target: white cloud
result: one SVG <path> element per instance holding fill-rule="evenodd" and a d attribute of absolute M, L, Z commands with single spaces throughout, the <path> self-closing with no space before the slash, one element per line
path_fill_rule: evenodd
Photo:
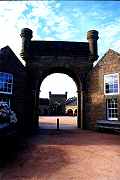
<path fill-rule="evenodd" d="M 14 1 L 10 2 L 0 2 L 0 21 L 1 25 L 0 32 L 0 47 L 7 45 L 9 45 L 17 55 L 20 53 L 21 39 L 19 35 L 22 28 L 27 27 L 33 30 L 33 39 L 54 40 L 80 41 L 87 41 L 86 38 L 87 31 L 94 28 L 98 30 L 100 38 L 98 42 L 99 48 L 99 53 L 100 55 L 105 52 L 109 48 L 114 48 L 119 50 L 119 38 L 116 42 L 116 35 L 120 34 L 120 30 L 119 26 L 120 22 L 120 17 L 114 18 L 110 21 L 106 23 L 100 23 L 105 19 L 112 15 L 112 13 L 107 14 L 108 12 L 101 9 L 96 10 L 96 6 L 91 8 L 86 12 L 82 11 L 81 12 L 79 7 L 73 8 L 70 13 L 71 14 L 66 14 L 62 12 L 61 6 L 61 2 L 57 1 L 18 1 Z"/>
<path fill-rule="evenodd" d="M 104 24 L 100 27 L 101 29 L 102 36 L 106 37 L 109 41 L 112 41 L 114 36 L 118 34 L 119 32 L 120 34 L 119 22 L 120 24 L 120 17 L 118 17 L 118 19 L 106 24 Z"/>
<path fill-rule="evenodd" d="M 4 46 L 9 45 L 17 55 L 20 59 L 19 52 L 20 54 L 21 44 L 21 40 L 20 35 L 19 35 L 22 28 L 27 27 L 33 30 L 34 35 L 34 39 L 38 39 L 40 38 L 37 33 L 40 25 L 39 18 L 39 16 L 33 18 L 35 12 L 42 12 L 39 14 L 42 16 L 46 16 L 50 13 L 49 11 L 49 7 L 47 2 L 31 2 L 29 3 L 24 1 L 22 2 L 0 2 L 0 20 L 1 24 L 0 33 L 0 48 L 2 48 Z M 32 13 L 28 14 L 28 17 L 26 17 L 25 13 L 23 14 L 27 9 L 28 10 L 28 5 L 32 5 L 33 9 Z M 36 10 L 37 8 L 37 11 Z"/>
<path fill-rule="evenodd" d="M 0 2 L 0 20 L 1 24 L 0 33 L 0 48 L 2 48 L 4 46 L 9 45 L 18 56 L 19 56 L 20 50 L 20 39 L 19 32 L 20 34 L 18 27 L 17 29 L 18 20 L 21 14 L 25 9 L 26 7 L 26 3 L 16 2 L 18 3 L 12 2 Z"/>
<path fill-rule="evenodd" d="M 113 50 L 114 50 L 120 53 L 120 39 L 114 42 L 113 43 Z"/>
<path fill-rule="evenodd" d="M 14 51 L 19 56 L 21 44 L 21 39 L 19 35 L 22 28 L 26 27 L 32 29 L 33 31 L 33 39 L 37 39 L 66 40 L 74 40 L 76 28 L 72 25 L 70 18 L 66 16 L 61 14 L 59 10 L 60 6 L 60 3 L 56 1 L 49 2 L 47 1 L 36 1 L 38 2 L 32 1 L 26 1 L 20 2 L 16 1 L 18 2 L 0 2 L 0 20 L 1 24 L 0 33 L 0 47 L 2 47 L 6 45 L 9 45 Z M 44 19 L 44 27 L 42 23 L 42 22 Z"/>
<path fill-rule="evenodd" d="M 102 56 L 109 48 L 119 51 L 120 51 L 120 47 L 119 49 L 120 46 L 118 42 L 119 42 L 120 38 L 120 30 L 119 25 L 120 21 L 120 17 L 116 17 L 118 18 L 113 20 L 115 21 L 108 22 L 110 23 L 102 24 L 99 28 L 99 37 L 100 37 L 98 41 L 99 48 L 99 52 Z M 116 36 L 118 36 L 118 39 L 116 39 Z"/>
<path fill-rule="evenodd" d="M 68 14 L 63 12 L 61 6 L 62 6 L 60 1 L 14 1 L 8 2 L 10 1 L 3 2 L 3 0 L 0 4 L 0 48 L 5 47 L 3 46 L 9 45 L 19 58 L 21 57 L 19 55 L 21 47 L 21 43 L 20 32 L 22 28 L 27 27 L 33 30 L 33 39 L 52 40 L 81 41 L 86 41 L 87 31 L 93 29 L 93 28 L 99 31 L 98 50 L 100 57 L 110 48 L 111 48 L 119 52 L 120 50 L 120 30 L 119 26 L 120 22 L 120 16 L 115 17 L 117 18 L 112 18 L 112 20 L 103 21 L 110 18 L 108 17 L 112 17 L 112 12 L 108 13 L 107 10 L 105 12 L 97 7 L 89 8 L 88 11 L 81 11 L 80 7 L 72 8 L 70 12 L 68 7 Z M 116 40 L 116 36 L 119 38 Z"/>
<path fill-rule="evenodd" d="M 59 16 L 59 12 L 57 15 L 56 11 L 59 9 L 60 5 L 61 4 L 55 1 L 53 2 L 44 1 L 40 1 L 34 2 L 36 1 L 31 1 L 27 2 L 27 1 L 20 2 L 16 1 L 18 2 L 0 2 L 0 20 L 1 24 L 0 33 L 0 49 L 4 46 L 9 45 L 20 59 L 19 53 L 20 53 L 21 46 L 21 42 L 20 33 L 21 29 L 25 27 L 29 28 L 33 30 L 33 39 L 55 40 L 55 38 L 60 39 L 65 39 L 63 38 L 69 39 L 71 36 L 69 19 L 67 19 L 63 16 Z M 45 25 L 42 30 L 43 31 L 44 29 L 44 35 L 45 36 L 41 35 L 40 29 L 41 31 L 42 24 L 41 20 L 43 20 L 44 18 L 45 24 Z M 31 9 L 29 13 L 27 13 L 27 12 L 31 6 Z M 55 35 L 52 38 L 51 33 Z"/>
<path fill-rule="evenodd" d="M 57 40 L 53 37 L 47 36 L 44 38 L 44 40 L 49 41 L 53 41 Z"/>
<path fill-rule="evenodd" d="M 51 6 L 50 8 L 47 1 L 36 1 L 38 2 L 32 1 L 31 3 L 30 1 L 30 5 L 32 6 L 32 16 L 43 17 L 47 17 L 51 12 Z"/>

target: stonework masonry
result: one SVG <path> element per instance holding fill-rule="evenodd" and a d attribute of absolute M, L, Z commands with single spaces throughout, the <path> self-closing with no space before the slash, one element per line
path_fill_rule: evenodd
<path fill-rule="evenodd" d="M 94 129 L 96 124 L 96 121 L 99 120 L 107 120 L 106 111 L 106 100 L 107 98 L 116 97 L 118 101 L 118 121 L 120 118 L 120 95 L 105 95 L 104 92 L 104 75 L 108 74 L 119 73 L 119 79 L 120 77 L 120 54 L 110 49 L 109 49 L 107 53 L 106 53 L 92 70 L 88 73 L 87 78 L 87 89 L 86 108 L 86 115 L 89 122 L 91 128 Z"/>
<path fill-rule="evenodd" d="M 65 115 L 65 103 L 67 99 L 67 92 L 64 94 L 52 94 L 50 91 L 49 94 L 49 105 L 50 113 L 49 111 L 50 115 Z"/>
<path fill-rule="evenodd" d="M 32 32 L 29 28 L 24 28 L 21 32 L 22 43 L 21 56 L 25 61 L 26 63 L 27 82 L 26 85 L 26 106 L 25 104 L 26 110 L 26 122 L 25 122 L 28 129 L 34 126 L 38 126 L 38 120 L 37 109 L 39 101 L 39 91 L 42 81 L 49 75 L 53 73 L 64 73 L 70 76 L 75 82 L 77 87 L 78 97 L 78 111 L 77 122 L 78 128 L 88 128 L 88 124 L 86 119 L 85 110 L 85 99 L 86 91 L 85 87 L 86 81 L 86 76 L 93 66 L 93 62 L 98 59 L 97 48 L 98 32 L 95 30 L 88 31 L 87 36 L 88 42 L 77 42 L 55 41 L 39 41 L 31 40 L 32 36 Z"/>
<path fill-rule="evenodd" d="M 19 127 L 24 127 L 24 131 L 31 131 L 33 127 L 38 126 L 38 118 L 39 92 L 43 80 L 49 75 L 53 73 L 64 73 L 68 75 L 75 81 L 77 88 L 77 101 L 78 105 L 77 110 L 78 110 L 77 117 L 78 128 L 89 129 L 96 129 L 96 122 L 99 120 L 107 120 L 106 103 L 106 99 L 113 97 L 117 97 L 118 118 L 118 122 L 120 119 L 120 97 L 119 93 L 116 95 L 104 95 L 104 75 L 118 73 L 120 78 L 120 54 L 110 49 L 108 51 L 98 62 L 94 68 L 92 63 L 97 60 L 98 56 L 97 48 L 98 32 L 95 30 L 88 31 L 87 36 L 88 42 L 75 42 L 53 41 L 37 41 L 31 40 L 32 36 L 32 30 L 25 28 L 21 31 L 22 45 L 21 56 L 26 63 L 25 67 L 22 64 L 10 48 L 8 47 L 1 49 L 0 54 L 0 72 L 7 72 L 13 74 L 14 78 L 13 87 L 13 94 L 10 96 L 11 100 L 11 106 L 17 114 L 19 121 Z M 119 86 L 120 89 L 120 83 Z"/>

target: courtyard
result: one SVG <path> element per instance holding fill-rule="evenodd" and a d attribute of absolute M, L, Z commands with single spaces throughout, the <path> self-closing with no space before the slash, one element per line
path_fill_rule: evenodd
<path fill-rule="evenodd" d="M 42 130 L 42 128 L 45 129 L 57 129 L 57 119 L 59 119 L 59 127 L 61 130 L 65 129 L 63 130 L 68 129 L 77 129 L 77 116 L 40 116 L 39 119 L 39 126 Z"/>
<path fill-rule="evenodd" d="M 0 168 L 0 180 L 120 180 L 120 172 L 119 168 L 120 162 L 120 136 L 117 134 L 103 133 L 90 131 L 86 130 L 82 130 L 75 128 L 76 122 L 76 118 L 70 117 L 59 117 L 60 121 L 60 129 L 58 132 L 56 129 L 56 117 L 40 117 L 40 127 L 33 136 L 30 137 L 23 140 L 19 146 L 18 151 L 15 157 L 7 162 L 4 166 Z M 10 147 L 13 145 L 10 145 L 6 151 L 9 153 Z"/>

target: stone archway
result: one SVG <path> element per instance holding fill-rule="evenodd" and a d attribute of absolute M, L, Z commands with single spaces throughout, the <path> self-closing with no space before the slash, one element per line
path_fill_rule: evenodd
<path fill-rule="evenodd" d="M 98 58 L 97 52 L 97 48 L 98 32 L 94 30 L 89 31 L 87 35 L 88 42 L 74 42 L 52 41 L 37 41 L 31 40 L 32 36 L 32 30 L 28 29 L 29 28 L 25 28 L 21 30 L 22 46 L 21 57 L 25 60 L 26 64 L 26 68 L 27 78 L 26 82 L 25 109 L 25 116 L 26 118 L 25 125 L 28 129 L 38 125 L 37 104 L 38 106 L 39 89 L 41 84 L 43 80 L 47 75 L 57 72 L 66 74 L 70 76 L 76 83 L 77 87 L 78 99 L 78 103 L 77 124 L 78 128 L 87 128 L 87 119 L 85 115 L 86 108 L 85 107 L 85 97 L 87 93 L 86 80 L 87 75 L 91 69 L 94 61 Z"/>
<path fill-rule="evenodd" d="M 73 116 L 73 110 L 72 109 L 68 109 L 67 112 L 68 117 L 69 116 Z"/>
<path fill-rule="evenodd" d="M 82 88 L 80 79 L 79 78 L 74 72 L 72 69 L 64 67 L 56 66 L 58 67 L 49 67 L 48 69 L 48 67 L 42 71 L 38 70 L 38 75 L 39 73 L 38 77 L 40 77 L 37 86 L 38 92 L 43 81 L 48 75 L 56 73 L 60 73 L 65 74 L 72 78 L 72 79 L 75 83 L 77 88 L 77 92 L 78 92 L 82 93 L 81 92 L 81 88 Z M 77 102 L 78 105 L 79 103 L 79 113 L 77 117 L 77 127 L 81 128 L 82 127 L 81 116 L 81 106 L 82 108 L 81 103 L 82 103 L 81 101 L 82 97 L 81 99 L 81 94 L 78 97 L 78 94 L 80 93 L 77 93 L 78 104 Z M 38 99 L 38 94 L 37 97 Z"/>

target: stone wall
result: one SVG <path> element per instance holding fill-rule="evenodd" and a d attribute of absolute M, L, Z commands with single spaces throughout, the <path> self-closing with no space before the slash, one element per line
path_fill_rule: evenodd
<path fill-rule="evenodd" d="M 52 94 L 50 91 L 49 93 L 49 101 L 50 115 L 65 115 L 65 103 L 67 99 L 67 92 L 64 94 Z"/>
<path fill-rule="evenodd" d="M 95 128 L 96 121 L 99 120 L 106 120 L 106 98 L 111 97 L 109 96 L 104 95 L 104 75 L 109 74 L 115 73 L 119 73 L 119 78 L 120 76 L 120 54 L 110 49 L 108 51 L 103 57 L 97 64 L 93 69 L 87 76 L 87 88 L 86 105 L 86 114 L 87 120 L 89 123 L 90 128 Z M 114 95 L 118 100 L 118 113 L 120 110 L 120 95 Z M 120 117 L 120 113 L 119 114 L 119 118 Z"/>

